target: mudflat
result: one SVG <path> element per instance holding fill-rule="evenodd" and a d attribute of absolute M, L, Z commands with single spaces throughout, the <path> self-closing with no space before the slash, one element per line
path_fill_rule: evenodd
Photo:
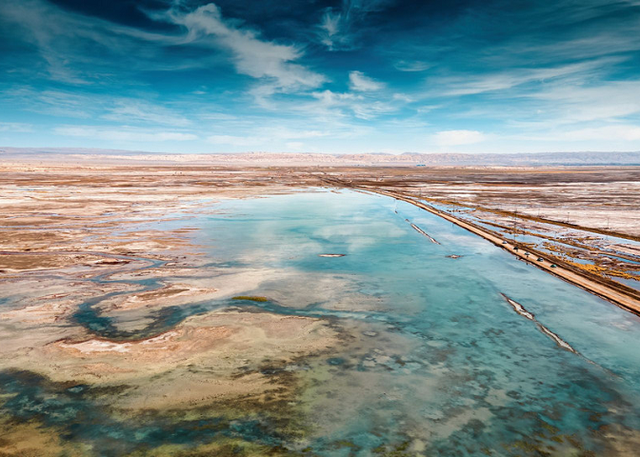
<path fill-rule="evenodd" d="M 384 292 L 352 280 L 339 266 L 358 258 L 344 245 L 321 246 L 308 254 L 338 272 L 328 276 L 316 275 L 299 265 L 295 274 L 284 268 L 251 267 L 251 258 L 270 258 L 268 242 L 233 262 L 215 260 L 203 239 L 202 219 L 225 219 L 224 202 L 279 196 L 350 189 L 372 195 L 381 194 L 435 210 L 431 213 L 507 248 L 520 247 L 516 257 L 535 264 L 525 253 L 539 253 L 549 274 L 554 262 L 571 272 L 604 280 L 608 286 L 637 290 L 640 256 L 638 225 L 640 210 L 628 197 L 640 189 L 640 168 L 453 168 L 245 167 L 167 164 L 118 165 L 95 162 L 47 164 L 14 161 L 0 164 L 0 304 L 0 369 L 7 399 L 33 392 L 70 402 L 68 408 L 111 417 L 119 434 L 127 422 L 153 418 L 153 427 L 166 432 L 217 436 L 204 441 L 198 452 L 288 455 L 293 449 L 305 456 L 304 445 L 281 448 L 281 443 L 309 443 L 307 399 L 322 392 L 324 401 L 338 409 L 338 399 L 356 398 L 357 384 L 367 385 L 370 399 L 388 398 L 376 386 L 390 384 L 389 371 L 408 373 L 419 364 L 400 355 L 418 351 L 422 343 L 398 336 L 402 321 L 386 322 Z M 0 446 L 7 454 L 60 455 L 90 455 L 86 443 L 98 438 L 65 439 L 61 424 L 38 414 L 36 405 L 25 420 L 2 418 L 3 438 Z M 438 231 L 409 221 L 416 241 L 444 251 Z M 173 434 L 171 444 L 158 447 L 154 455 L 188 452 L 190 447 Z M 354 372 L 334 379 L 348 395 L 334 392 L 322 382 L 342 366 Z M 451 349 L 432 342 L 429 352 L 434 364 L 444 363 Z M 273 436 L 287 437 L 278 441 L 254 438 L 257 417 Z M 474 252 L 446 252 L 447 262 L 465 262 Z M 336 439 L 325 445 L 324 451 L 355 445 Z M 125 455 L 140 451 L 137 443 L 113 452 Z M 277 252 L 278 259 L 295 259 L 297 251 Z M 382 367 L 380 377 L 366 377 L 366 370 Z M 627 441 L 615 445 L 630 450 L 635 433 Z M 355 236 L 366 247 L 367 230 Z M 290 281 L 291 290 L 284 291 L 277 281 Z M 153 441 L 136 435 L 128 443 Z M 23 398 L 15 410 L 26 416 Z M 345 354 L 362 361 L 350 365 Z M 322 418 L 325 429 L 335 420 Z M 421 449 L 417 437 L 410 446 Z M 324 312 L 313 310 L 322 301 Z M 261 233 L 258 219 L 254 233 Z"/>

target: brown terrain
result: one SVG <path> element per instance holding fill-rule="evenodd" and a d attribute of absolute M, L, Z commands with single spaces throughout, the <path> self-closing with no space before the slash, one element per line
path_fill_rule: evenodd
<path fill-rule="evenodd" d="M 76 379 L 97 386 L 128 386 L 132 390 L 120 406 L 126 408 L 165 408 L 199 406 L 240 397 L 266 398 L 284 390 L 283 382 L 259 371 L 267 359 L 276 364 L 326 350 L 336 344 L 336 333 L 322 320 L 263 313 L 216 311 L 190 317 L 160 335 L 151 327 L 148 338 L 136 339 L 127 337 L 153 323 L 148 314 L 184 304 L 231 297 L 256 288 L 264 279 L 262 272 L 226 268 L 224 277 L 212 282 L 218 273 L 215 267 L 204 265 L 202 253 L 188 220 L 195 214 L 211 211 L 213 201 L 296 191 L 304 183 L 283 171 L 160 167 L 78 167 L 71 164 L 43 167 L 26 164 L 0 165 L 0 299 L 8 302 L 0 316 L 0 369 L 28 369 L 42 373 L 56 383 Z M 100 296 L 99 313 L 117 319 L 117 335 L 112 338 L 99 337 L 78 325 L 70 325 L 80 304 Z M 152 228 L 159 224 L 177 221 L 176 228 Z M 131 280 L 152 280 L 148 288 Z M 181 389 L 176 390 L 170 379 L 180 379 Z"/>
<path fill-rule="evenodd" d="M 6 280 L 21 272 L 28 273 L 55 268 L 74 268 L 86 271 L 135 269 L 144 260 L 136 257 L 143 254 L 148 259 L 174 259 L 163 269 L 176 268 L 180 260 L 172 257 L 181 252 L 182 265 L 193 263 L 198 256 L 192 245 L 189 226 L 171 231 L 140 227 L 145 222 L 181 218 L 181 213 L 207 211 L 209 202 L 227 198 L 241 198 L 317 186 L 332 186 L 384 192 L 395 197 L 417 200 L 447 215 L 495 236 L 548 261 L 544 268 L 554 263 L 591 279 L 596 279 L 633 297 L 640 288 L 640 206 L 640 167 L 349 167 L 272 166 L 250 167 L 184 164 L 180 155 L 177 160 L 158 157 L 152 162 L 145 156 L 133 156 L 122 166 L 113 166 L 110 156 L 85 158 L 77 165 L 71 163 L 74 157 L 62 156 L 56 165 L 39 159 L 6 160 L 1 166 L 1 193 L 0 268 Z M 196 295 L 214 296 L 216 291 L 193 284 L 165 284 L 163 289 L 134 296 L 114 306 L 129 308 Z"/>
<path fill-rule="evenodd" d="M 207 405 L 236 415 L 240 398 L 245 411 L 259 410 L 293 417 L 291 411 L 299 379 L 293 372 L 280 369 L 344 345 L 367 347 L 367 333 L 356 329 L 337 329 L 326 320 L 228 308 L 194 315 L 167 329 L 154 327 L 155 315 L 176 306 L 219 299 L 235 299 L 258 302 L 268 299 L 283 302 L 286 298 L 268 284 L 287 272 L 268 272 L 244 267 L 219 269 L 207 262 L 193 215 L 216 212 L 214 202 L 321 188 L 344 188 L 380 193 L 415 205 L 451 221 L 505 249 L 524 260 L 637 313 L 640 265 L 640 209 L 634 197 L 640 195 L 640 167 L 471 168 L 455 167 L 241 166 L 181 163 L 170 160 L 114 163 L 96 159 L 76 161 L 68 159 L 45 163 L 25 158 L 0 162 L 0 304 L 0 370 L 27 370 L 44 374 L 53 383 L 81 382 L 110 393 L 110 405 L 122 412 L 155 409 L 195 411 Z M 31 436 L 35 455 L 59 455 L 58 443 L 43 435 L 41 444 L 34 424 L 7 426 L 3 447 L 15 453 L 23 452 L 24 436 Z M 318 277 L 305 279 L 294 301 L 301 307 L 337 290 L 341 285 Z M 96 313 L 112 318 L 115 326 L 101 335 L 78 323 L 80 306 L 97 299 Z M 364 309 L 375 309 L 376 302 L 352 297 Z"/>

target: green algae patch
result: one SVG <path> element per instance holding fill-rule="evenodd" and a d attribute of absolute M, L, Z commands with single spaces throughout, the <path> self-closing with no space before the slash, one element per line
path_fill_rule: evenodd
<path fill-rule="evenodd" d="M 165 445 L 149 450 L 142 450 L 127 454 L 127 457 L 166 457 L 170 456 L 177 457 L 261 457 L 265 456 L 284 457 L 297 457 L 303 454 L 291 451 L 280 446 L 273 446 L 250 443 L 238 439 L 228 438 L 218 438 L 214 442 L 203 445 L 195 446 L 182 445 L 184 446 Z"/>
<path fill-rule="evenodd" d="M 296 397 L 295 374 L 283 370 L 268 376 L 274 381 L 285 376 L 288 386 L 250 397 L 227 399 L 185 411 L 177 409 L 145 409 L 134 412 L 108 406 L 110 396 L 118 395 L 119 389 L 105 389 L 68 382 L 56 382 L 38 374 L 25 371 L 6 371 L 0 371 L 1 400 L 0 405 L 0 429 L 4 430 L 0 443 L 0 453 L 29 441 L 28 455 L 58 456 L 63 455 L 70 457 L 92 455 L 91 448 L 104 457 L 179 456 L 190 457 L 211 456 L 224 457 L 299 456 L 298 451 L 287 449 L 287 443 L 305 440 L 306 434 L 303 414 L 297 410 L 293 401 Z M 81 417 L 80 422 L 73 417 Z"/>
<path fill-rule="evenodd" d="M 384 457 L 409 457 L 417 454 L 409 451 L 410 441 L 405 441 L 395 446 L 391 446 L 383 444 L 373 449 L 372 451 L 374 455 Z"/>
<path fill-rule="evenodd" d="M 236 300 L 242 300 L 258 302 L 267 302 L 269 298 L 262 296 L 236 296 L 231 299 Z"/>

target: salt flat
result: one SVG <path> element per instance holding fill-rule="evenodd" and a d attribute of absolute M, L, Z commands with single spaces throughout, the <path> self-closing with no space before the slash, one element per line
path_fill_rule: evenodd
<path fill-rule="evenodd" d="M 352 452 L 454 455 L 464 449 L 505 449 L 509 454 L 525 448 L 555 456 L 585 451 L 601 455 L 633 455 L 638 436 L 640 360 L 630 341 L 640 333 L 638 317 L 525 262 L 466 230 L 410 204 L 366 191 L 387 189 L 419 198 L 455 215 L 495 229 L 504 213 L 491 213 L 492 197 L 482 192 L 501 186 L 502 171 L 375 169 L 152 167 L 104 165 L 46 167 L 12 163 L 3 167 L 0 270 L 0 376 L 2 383 L 3 452 L 43 455 L 85 455 L 99 448 L 101 455 L 243 453 L 247 455 L 333 455 Z M 447 179 L 455 191 L 457 174 L 481 173 L 496 181 L 474 194 L 482 209 L 444 194 Z M 523 218 L 517 236 L 534 229 L 550 237 L 565 226 Z M 595 226 L 592 235 L 617 251 L 620 238 L 633 244 L 633 233 L 604 234 Z M 439 177 L 438 192 L 429 193 L 429 181 Z M 560 192 L 548 206 L 561 204 Z M 509 236 L 509 224 L 497 236 Z M 554 186 L 540 183 L 541 193 Z M 621 179 L 613 169 L 610 180 Z M 590 231 L 588 225 L 570 230 Z"/>

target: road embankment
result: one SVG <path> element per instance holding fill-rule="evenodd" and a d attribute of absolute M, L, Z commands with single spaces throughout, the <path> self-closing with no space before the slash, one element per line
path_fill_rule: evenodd
<path fill-rule="evenodd" d="M 624 309 L 640 316 L 640 292 L 634 289 L 611 280 L 587 273 L 559 259 L 533 249 L 528 246 L 507 239 L 494 232 L 435 208 L 425 203 L 397 192 L 374 188 L 358 187 L 362 190 L 387 196 L 413 205 L 451 222 L 489 241 L 520 259 L 552 274 L 587 291 L 607 300 Z"/>

